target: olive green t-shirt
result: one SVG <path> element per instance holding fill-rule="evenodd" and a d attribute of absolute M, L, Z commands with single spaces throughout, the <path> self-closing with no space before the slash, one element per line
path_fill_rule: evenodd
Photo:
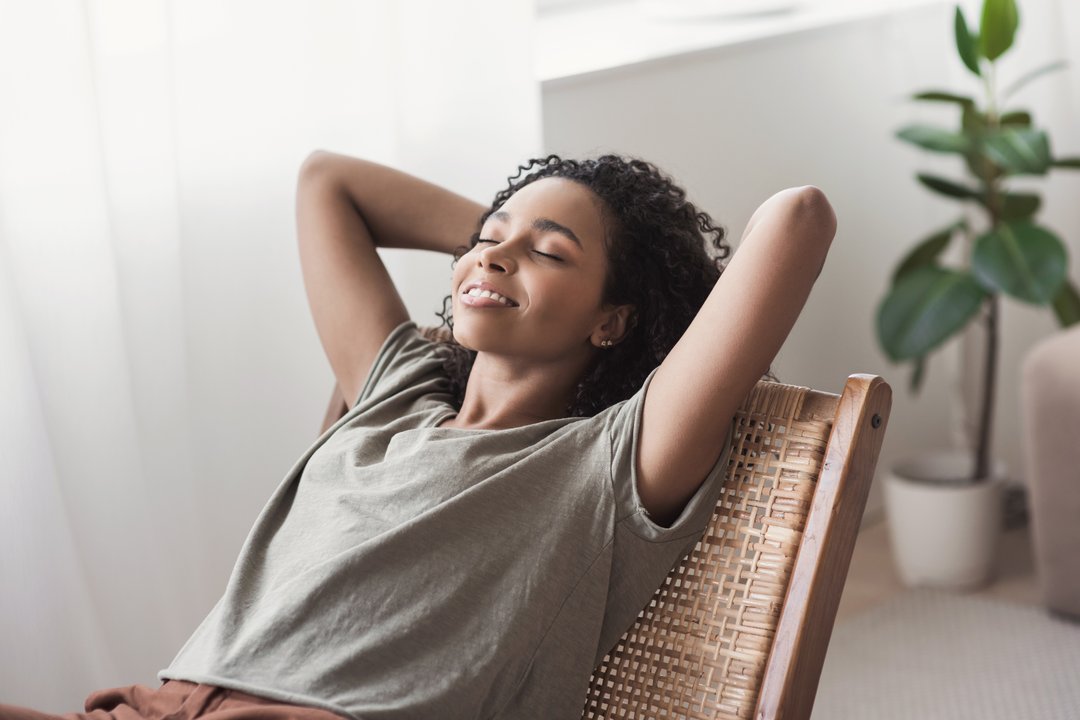
<path fill-rule="evenodd" d="M 589 418 L 562 418 L 510 429 L 487 430 L 434 427 L 455 413 L 438 349 L 408 321 L 388 335 L 354 407 L 312 444 L 276 488 L 246 539 L 223 595 L 159 678 L 213 684 L 287 702 L 324 708 L 358 720 L 429 719 L 579 719 L 592 669 L 633 622 L 670 570 L 699 540 L 715 506 L 731 446 L 730 430 L 716 465 L 671 527 L 660 527 L 648 517 L 637 496 L 633 458 L 645 393 L 654 371 L 635 395 Z"/>

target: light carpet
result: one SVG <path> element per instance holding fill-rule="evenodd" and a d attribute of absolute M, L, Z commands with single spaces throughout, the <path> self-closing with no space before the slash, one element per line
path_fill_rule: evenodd
<path fill-rule="evenodd" d="M 1080 624 L 1053 617 L 1041 608 L 1016 605 L 975 595 L 961 595 L 926 589 L 905 590 L 882 604 L 837 624 L 832 635 L 811 720 L 939 720 L 1080 720 Z"/>

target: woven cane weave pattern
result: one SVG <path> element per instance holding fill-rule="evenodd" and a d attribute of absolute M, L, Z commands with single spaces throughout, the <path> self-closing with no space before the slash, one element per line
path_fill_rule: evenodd
<path fill-rule="evenodd" d="M 734 418 L 735 433 L 722 493 L 706 532 L 696 546 L 671 573 L 632 626 L 593 672 L 583 718 L 719 720 L 751 717 L 831 427 L 831 421 L 799 418 L 809 388 L 759 381 Z"/>

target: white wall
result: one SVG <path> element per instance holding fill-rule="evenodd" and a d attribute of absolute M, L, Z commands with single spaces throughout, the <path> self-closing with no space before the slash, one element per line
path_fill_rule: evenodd
<path fill-rule="evenodd" d="M 692 199 L 725 226 L 734 247 L 754 209 L 771 194 L 789 185 L 814 184 L 825 190 L 838 215 L 838 230 L 830 256 L 801 317 L 772 367 L 782 381 L 839 392 L 848 372 L 880 373 L 894 388 L 893 408 L 878 468 L 925 448 L 951 445 L 958 420 L 954 367 L 959 361 L 961 343 L 952 340 L 930 358 L 921 395 L 908 393 L 909 367 L 889 364 L 874 337 L 874 317 L 894 265 L 916 241 L 959 215 L 959 206 L 923 190 L 913 177 L 921 169 L 961 178 L 960 159 L 929 154 L 894 139 L 894 132 L 908 122 L 958 123 L 955 110 L 905 100 L 915 91 L 944 87 L 976 93 L 953 50 L 952 5 L 939 4 L 906 10 L 895 14 L 543 84 L 544 151 L 575 155 L 611 150 L 642 156 L 667 170 L 686 186 Z M 1006 300 L 994 445 L 1016 476 L 1021 468 L 1015 385 L 1018 359 L 1026 347 L 1056 326 L 1050 312 Z M 1080 216 L 1066 198 L 1077 196 L 1079 174 L 1060 173 L 1049 182 L 1041 219 L 1068 240 L 1075 266 L 1080 260 Z M 1011 76 L 1059 56 L 1049 56 L 1039 34 L 1025 41 L 1031 55 L 1013 66 Z M 1065 138 L 1061 127 L 1049 126 L 1061 154 L 1077 154 L 1079 137 Z M 874 487 L 867 512 L 880 509 L 880 490 Z M 1034 93 L 1017 95 L 1019 102 L 1037 98 Z"/>

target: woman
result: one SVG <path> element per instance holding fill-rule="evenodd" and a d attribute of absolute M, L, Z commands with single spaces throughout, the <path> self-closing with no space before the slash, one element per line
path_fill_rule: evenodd
<path fill-rule="evenodd" d="M 717 262 L 729 253 L 721 230 L 652 164 L 611 155 L 577 162 L 552 156 L 525 164 L 488 208 L 389 167 L 318 151 L 301 168 L 297 207 L 301 266 L 315 324 L 349 410 L 295 464 L 256 520 L 222 598 L 159 678 L 166 681 L 157 691 L 139 685 L 98 692 L 86 700 L 93 717 L 151 716 L 154 707 L 186 717 L 224 717 L 481 718 L 579 718 L 591 670 L 635 619 L 669 571 L 696 543 L 715 508 L 731 445 L 734 412 L 775 356 L 807 299 L 835 233 L 835 217 L 821 190 L 808 185 L 774 194 L 753 214 L 737 253 L 722 272 Z M 415 248 L 452 253 L 456 258 L 445 320 L 453 338 L 434 343 L 412 323 L 375 247 Z M 705 252 L 708 235 L 720 258 Z"/>

